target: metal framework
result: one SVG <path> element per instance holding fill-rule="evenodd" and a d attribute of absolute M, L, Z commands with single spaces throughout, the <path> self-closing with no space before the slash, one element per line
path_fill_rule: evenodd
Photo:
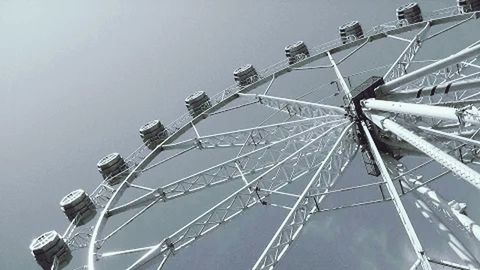
<path fill-rule="evenodd" d="M 187 113 L 165 127 L 169 136 L 152 150 L 143 144 L 127 157 L 124 174 L 129 172 L 121 184 L 113 187 L 107 177 L 90 195 L 99 213 L 93 227 L 81 227 L 78 215 L 62 235 L 71 250 L 87 248 L 87 264 L 79 269 L 99 270 L 103 262 L 115 257 L 130 258 L 122 269 L 157 269 L 168 268 L 169 259 L 221 228 L 227 230 L 229 224 L 241 218 L 247 218 L 253 208 L 282 209 L 282 221 L 263 250 L 251 264 L 252 269 L 273 269 L 284 261 L 285 255 L 294 246 L 313 215 L 323 215 L 344 209 L 357 209 L 376 204 L 393 204 L 416 260 L 408 263 L 410 269 L 430 270 L 439 265 L 455 269 L 479 269 L 480 227 L 465 211 L 465 205 L 450 197 L 458 194 L 442 194 L 434 190 L 434 183 L 454 175 L 480 190 L 480 175 L 477 171 L 480 143 L 476 138 L 480 130 L 480 112 L 477 108 L 480 83 L 479 69 L 480 41 L 465 45 L 463 49 L 451 55 L 440 55 L 434 60 L 418 60 L 419 51 L 438 37 L 466 25 L 475 24 L 480 13 L 453 7 L 430 13 L 422 22 L 410 24 L 403 19 L 374 27 L 359 38 L 351 37 L 345 44 L 339 39 L 309 49 L 309 56 L 303 54 L 291 65 L 287 59 L 261 70 L 245 85 L 233 85 L 213 96 L 200 114 L 194 117 Z M 151 209 L 178 199 L 214 191 L 220 185 L 234 187 L 230 194 L 174 232 L 163 235 L 152 234 L 151 242 L 141 246 L 111 250 L 110 243 L 150 213 Z M 381 39 L 389 39 L 406 45 L 394 62 L 372 72 L 382 71 L 383 76 L 368 81 L 353 90 L 350 79 L 362 73 L 347 75 L 340 71 L 359 51 L 367 49 L 371 43 Z M 285 74 L 319 69 L 334 74 L 339 92 L 321 99 L 330 101 L 328 105 L 309 99 L 309 92 L 296 99 L 277 96 L 274 81 Z M 431 255 L 404 204 L 411 196 L 423 217 L 438 228 L 439 235 L 445 238 L 446 248 L 451 248 L 459 260 L 454 262 Z M 273 111 L 264 121 L 253 123 L 250 127 L 215 133 L 203 134 L 198 127 L 205 122 L 215 123 L 215 117 L 237 113 L 254 106 Z M 189 174 L 166 178 L 157 172 L 172 162 L 202 152 L 206 155 L 228 151 L 234 155 Z M 361 153 L 368 172 L 381 177 L 367 184 L 349 184 L 341 188 L 336 185 L 345 170 L 355 157 L 358 149 Z M 327 207 L 324 202 L 335 195 L 370 190 L 373 199 L 360 198 L 355 202 L 334 201 Z M 428 160 L 409 169 L 403 164 L 412 154 Z M 164 185 L 141 182 L 145 176 L 161 180 Z M 434 164 L 444 169 L 430 177 Z M 330 61 L 330 65 L 315 65 L 320 58 Z M 59 269 L 59 259 L 55 258 L 52 269 Z M 405 38 L 402 34 L 414 34 L 412 39 Z M 232 107 L 233 100 L 244 102 Z M 415 70 L 413 63 L 424 65 Z M 335 59 L 340 52 L 345 53 L 342 58 Z M 458 183 L 457 178 L 448 181 Z M 337 96 L 343 99 L 332 101 Z"/>

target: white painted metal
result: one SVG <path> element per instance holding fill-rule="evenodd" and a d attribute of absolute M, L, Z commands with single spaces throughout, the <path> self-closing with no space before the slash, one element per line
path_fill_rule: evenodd
<path fill-rule="evenodd" d="M 288 249 L 297 238 L 305 224 L 313 213 L 318 210 L 318 206 L 322 203 L 326 195 L 315 196 L 319 191 L 328 192 L 335 184 L 338 178 L 354 156 L 356 148 L 346 137 L 352 125 L 349 125 L 342 133 L 330 151 L 322 162 L 320 167 L 305 188 L 273 237 L 261 255 L 252 269 L 272 269 L 284 255 Z"/>
<path fill-rule="evenodd" d="M 170 144 L 166 144 L 161 147 L 165 150 L 176 149 L 185 149 L 194 146 L 198 147 L 201 149 L 217 148 L 238 147 L 252 145 L 258 146 L 267 145 L 297 133 L 301 132 L 326 121 L 344 118 L 344 115 L 328 115 L 318 117 L 285 122 L 257 127 L 226 132 L 217 134 L 201 136 L 180 142 Z"/>
<path fill-rule="evenodd" d="M 274 109 L 286 112 L 291 116 L 293 115 L 301 117 L 309 118 L 313 118 L 322 116 L 327 115 L 344 115 L 344 110 L 339 107 L 309 102 L 289 99 L 277 97 L 262 95 L 246 94 L 238 94 L 242 97 L 252 98 L 258 100 L 261 104 Z"/>
<path fill-rule="evenodd" d="M 478 268 L 466 266 L 451 262 L 445 260 L 429 258 L 429 261 L 438 265 L 447 267 L 451 269 L 468 270 L 478 270 Z"/>
<path fill-rule="evenodd" d="M 473 185 L 475 188 L 480 189 L 480 174 L 456 159 L 415 134 L 411 131 L 403 127 L 397 123 L 383 116 L 374 115 L 370 115 L 370 120 L 383 130 L 392 132 L 394 134 L 412 145 L 451 171 L 456 175 Z"/>
<path fill-rule="evenodd" d="M 397 100 L 416 98 L 424 97 L 425 96 L 442 95 L 451 94 L 456 92 L 480 88 L 480 79 L 474 79 L 470 80 L 466 80 L 444 83 L 437 85 L 420 88 L 400 90 L 392 92 L 387 93 L 387 96 L 381 98 Z"/>
<path fill-rule="evenodd" d="M 226 161 L 204 170 L 157 188 L 150 192 L 129 202 L 108 210 L 110 216 L 132 209 L 140 207 L 155 201 L 165 201 L 170 200 L 221 184 L 241 179 L 242 175 L 251 175 L 271 168 L 276 165 L 279 159 L 284 155 L 285 151 L 278 151 L 292 144 L 298 144 L 312 140 L 317 135 L 329 130 L 334 126 L 345 122 L 345 120 L 335 120 L 337 121 L 327 122 L 314 126 L 306 130 L 299 132 L 270 145 L 264 146 L 255 150 Z M 243 174 L 238 173 L 237 166 L 241 167 Z"/>
<path fill-rule="evenodd" d="M 470 47 L 468 47 L 457 53 L 431 64 L 414 71 L 403 76 L 390 81 L 379 87 L 378 90 L 383 93 L 387 93 L 399 87 L 431 73 L 447 67 L 451 65 L 465 60 L 480 54 L 480 44 Z"/>
<path fill-rule="evenodd" d="M 480 147 L 480 141 L 475 140 L 461 136 L 454 134 L 445 132 L 427 127 L 419 126 L 418 128 L 422 130 L 435 135 L 444 137 L 450 139 L 465 143 L 466 144 L 472 145 L 475 146 Z"/>
<path fill-rule="evenodd" d="M 445 232 L 447 240 L 452 248 L 452 251 L 458 255 L 462 261 L 466 263 L 470 267 L 478 268 L 480 265 L 472 253 L 457 237 L 454 232 L 461 227 L 461 231 L 466 234 L 465 236 L 470 239 L 480 240 L 476 234 L 472 230 L 473 227 L 479 227 L 470 218 L 470 222 L 464 224 L 462 221 L 464 215 L 450 205 L 441 195 L 419 180 L 422 176 L 405 173 L 409 170 L 400 162 L 387 155 L 382 155 L 388 169 L 393 177 L 402 179 L 401 183 L 410 190 L 413 190 L 413 194 L 417 199 L 417 205 L 424 217 L 428 219 L 437 229 Z"/>
<path fill-rule="evenodd" d="M 281 160 L 276 165 L 260 175 L 246 185 L 206 212 L 170 236 L 163 240 L 128 268 L 128 270 L 138 269 L 159 256 L 169 257 L 171 251 L 177 252 L 211 231 L 231 220 L 246 210 L 259 203 L 265 198 L 273 194 L 264 191 L 260 193 L 251 191 L 258 187 L 264 190 L 278 190 L 287 185 L 296 179 L 304 175 L 312 169 L 318 167 L 320 162 L 324 159 L 325 153 L 321 149 L 329 146 L 321 139 L 328 134 L 329 138 L 336 138 L 339 134 L 331 131 L 338 131 L 340 126 L 336 126 L 323 133 L 310 142 L 302 146 L 297 150 Z M 290 172 L 295 163 L 290 161 L 295 158 L 304 158 L 304 154 L 313 150 L 316 154 L 315 163 L 310 165 L 308 170 L 303 171 L 298 174 L 285 173 L 285 169 Z M 274 179 L 266 176 L 273 171 Z M 274 173 L 281 172 L 281 174 Z"/>
<path fill-rule="evenodd" d="M 417 257 L 421 265 L 424 270 L 430 270 L 432 269 L 424 249 L 421 244 L 408 216 L 394 185 L 389 173 L 384 163 L 380 153 L 377 148 L 373 139 L 365 123 L 363 121 L 361 124 L 368 141 L 368 144 L 373 155 L 374 155 L 375 161 L 381 173 L 382 177 L 386 183 L 386 186 L 392 200 L 411 243 L 415 251 Z"/>
<path fill-rule="evenodd" d="M 409 44 L 402 53 L 393 64 L 383 77 L 385 82 L 393 80 L 402 76 L 406 74 L 408 69 L 411 64 L 412 60 L 414 60 L 417 53 L 419 51 L 424 39 L 428 33 L 431 27 L 430 22 L 426 22 L 424 28 L 417 34 L 415 36 L 412 40 L 407 40 Z"/>
<path fill-rule="evenodd" d="M 427 105 L 398 102 L 373 99 L 369 99 L 362 101 L 362 106 L 368 109 L 386 112 L 405 114 L 416 116 L 428 117 L 440 120 L 444 120 L 457 121 L 461 123 L 468 123 L 476 125 L 480 125 L 480 112 L 475 106 L 470 106 L 460 109 L 449 107 Z"/>
<path fill-rule="evenodd" d="M 327 54 L 331 63 L 333 67 L 338 80 L 344 93 L 348 100 L 351 100 L 352 96 L 349 88 L 337 65 L 330 52 L 327 52 Z"/>
<path fill-rule="evenodd" d="M 347 112 L 342 108 L 263 95 L 242 95 L 269 82 L 264 94 L 268 93 L 275 79 L 288 72 L 303 67 L 316 60 L 328 57 L 333 65 L 320 68 L 333 68 L 347 97 L 350 93 L 347 85 L 337 66 L 369 43 L 387 37 L 397 37 L 401 34 L 419 29 L 418 39 L 428 40 L 467 21 L 478 17 L 479 13 L 459 14 L 458 9 L 445 9 L 425 18 L 426 22 L 403 26 L 397 22 L 383 24 L 366 33 L 366 37 L 343 45 L 338 40 L 310 49 L 310 56 L 290 66 L 285 60 L 258 72 L 258 81 L 245 86 L 232 85 L 211 98 L 212 107 L 195 118 L 187 113 L 165 127 L 171 136 L 161 145 L 152 151 L 143 146 L 134 151 L 126 160 L 130 174 L 120 186 L 114 188 L 104 181 L 90 194 L 99 209 L 103 208 L 92 232 L 86 232 L 81 237 L 91 235 L 88 251 L 88 270 L 94 270 L 99 259 L 141 252 L 159 252 L 165 256 L 158 268 L 162 268 L 167 259 L 173 251 L 183 247 L 212 230 L 221 223 L 210 223 L 212 216 L 203 223 L 201 231 L 195 231 L 192 239 L 188 237 L 180 231 L 162 242 L 160 246 L 135 248 L 109 252 L 101 252 L 103 242 L 126 226 L 157 201 L 161 200 L 166 193 L 164 188 L 152 188 L 141 185 L 133 184 L 135 179 L 154 167 L 150 164 L 156 156 L 169 148 L 183 148 L 187 150 L 164 159 L 161 163 L 177 157 L 194 148 L 242 147 L 238 157 L 246 145 L 262 147 L 279 143 L 281 139 L 289 138 L 289 143 L 295 145 L 296 152 L 288 152 L 289 156 L 277 156 L 277 163 L 269 163 L 265 160 L 259 161 L 254 170 L 273 172 L 278 169 L 293 170 L 298 174 L 285 177 L 280 184 L 275 185 L 265 180 L 253 179 L 235 198 L 239 202 L 249 207 L 257 204 L 264 198 L 271 196 L 297 196 L 280 190 L 284 186 L 319 167 L 330 147 L 338 135 L 339 127 L 323 138 L 318 137 L 322 128 L 318 127 L 318 132 L 302 141 L 291 136 L 315 126 L 306 124 L 312 119 L 287 124 L 292 126 L 286 130 L 263 127 L 246 130 L 240 130 L 209 136 L 200 135 L 195 127 L 198 122 L 215 114 L 233 110 L 262 101 L 263 105 L 269 106 L 277 110 L 286 112 L 293 116 L 312 118 L 326 115 L 331 119 L 337 118 Z M 150 198 L 139 205 L 146 207 L 111 232 L 103 233 L 105 226 L 110 219 L 116 218 L 114 209 L 120 212 L 118 202 L 128 188 L 146 191 L 145 198 Z M 392 67 L 398 68 L 401 75 L 401 61 L 411 61 L 419 48 L 419 43 L 412 40 L 407 48 Z M 207 187 L 209 182 L 196 181 L 192 178 L 181 183 L 183 192 L 199 190 Z M 239 159 L 231 164 L 236 170 L 234 177 L 243 178 L 251 172 Z M 254 98 L 254 102 L 219 111 L 226 105 L 239 97 Z M 424 37 L 430 26 L 448 24 L 456 22 L 456 24 L 424 39 Z M 197 138 L 176 144 L 177 138 L 191 128 L 195 131 Z M 67 231 L 72 241 L 81 238 L 79 229 L 71 225 Z M 231 219 L 244 210 L 233 206 L 229 216 L 225 215 L 218 221 L 223 222 Z M 345 57 L 336 63 L 331 55 L 347 50 L 351 50 Z M 307 166 L 293 165 L 304 158 Z M 124 210 L 133 209 L 134 200 L 131 205 L 123 205 Z M 252 193 L 253 187 L 258 188 L 259 195 Z M 466 63 L 462 62 L 462 67 L 472 66 L 471 62 Z M 220 174 L 215 174 L 217 180 L 221 179 Z M 227 180 L 229 173 L 222 175 Z M 155 192 L 154 200 L 149 197 Z M 326 123 L 326 118 L 318 122 Z M 404 76 L 396 77 L 400 79 L 405 80 Z M 262 135 L 271 136 L 268 140 Z M 285 207 L 293 212 L 294 208 Z M 320 192 L 318 196 L 326 196 Z M 250 155 L 252 151 L 244 154 Z M 274 131 L 273 135 L 268 131 Z"/>

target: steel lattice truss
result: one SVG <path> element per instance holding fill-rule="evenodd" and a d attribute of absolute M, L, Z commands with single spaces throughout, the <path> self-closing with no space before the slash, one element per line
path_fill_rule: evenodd
<path fill-rule="evenodd" d="M 184 115 L 166 127 L 169 137 L 153 150 L 143 145 L 126 158 L 128 176 L 119 186 L 110 186 L 108 177 L 89 195 L 100 212 L 94 226 L 86 229 L 73 221 L 63 236 L 71 249 L 88 248 L 88 264 L 83 269 L 95 270 L 111 258 L 133 255 L 123 269 L 168 269 L 169 258 L 180 255 L 185 248 L 210 235 L 253 212 L 246 210 L 262 207 L 284 211 L 281 222 L 257 259 L 251 265 L 252 269 L 272 269 L 281 264 L 288 251 L 300 237 L 314 215 L 323 215 L 343 209 L 355 209 L 371 205 L 392 203 L 416 258 L 409 268 L 428 270 L 440 265 L 456 269 L 480 269 L 479 254 L 474 253 L 480 246 L 480 226 L 466 214 L 465 205 L 449 198 L 450 194 L 441 194 L 431 185 L 439 179 L 449 177 L 453 181 L 463 181 L 477 192 L 480 188 L 479 159 L 480 143 L 477 139 L 480 131 L 480 110 L 477 106 L 480 86 L 480 65 L 477 60 L 480 53 L 480 40 L 450 55 L 438 55 L 436 59 L 418 59 L 423 49 L 445 33 L 476 22 L 480 12 L 470 12 L 457 8 L 448 8 L 429 14 L 423 22 L 411 24 L 401 20 L 376 26 L 360 38 L 350 38 L 346 44 L 337 40 L 312 48 L 309 56 L 303 55 L 292 64 L 285 60 L 259 71 L 245 86 L 233 85 L 211 98 L 211 102 L 199 116 Z M 233 187 L 231 193 L 172 233 L 163 235 L 151 234 L 151 242 L 139 247 L 112 249 L 109 243 L 150 213 L 150 209 L 196 194 L 215 192 L 214 187 Z M 378 85 L 362 92 L 350 88 L 350 76 L 342 73 L 342 66 L 372 43 L 381 39 L 397 40 L 406 44 L 394 62 L 388 64 Z M 336 76 L 336 85 L 342 94 L 335 104 L 342 106 L 320 104 L 307 98 L 286 98 L 275 94 L 274 83 L 279 76 L 304 70 L 322 70 Z M 403 202 L 412 196 L 416 207 L 429 223 L 435 224 L 439 234 L 458 257 L 458 262 L 433 257 L 422 241 Z M 159 168 L 194 153 L 207 154 L 230 150 L 234 155 L 185 175 L 169 176 L 164 185 L 143 182 L 144 177 L 165 180 Z M 218 116 L 241 111 L 251 106 L 272 113 L 259 124 L 259 120 L 247 128 L 204 134 L 199 127 Z M 370 183 L 339 188 L 337 184 L 347 167 L 360 151 L 369 173 L 379 176 Z M 359 197 L 355 202 L 332 201 L 327 207 L 324 202 L 334 195 L 356 192 L 373 189 L 372 198 Z M 425 162 L 408 167 L 404 164 L 412 155 L 424 158 Z M 330 65 L 310 65 L 318 60 L 328 60 Z M 442 168 L 442 172 L 427 170 L 434 164 Z M 402 34 L 414 34 L 406 38 Z M 266 83 L 267 89 L 260 89 Z"/>
<path fill-rule="evenodd" d="M 333 147 L 322 162 L 319 168 L 297 200 L 279 229 L 255 265 L 253 269 L 266 269 L 274 266 L 281 258 L 287 249 L 298 236 L 304 225 L 313 213 L 320 210 L 319 205 L 327 196 L 321 192 L 326 192 L 331 189 L 355 153 L 356 148 L 352 142 L 348 142 L 345 138 L 348 133 L 348 129 L 345 129 Z"/>

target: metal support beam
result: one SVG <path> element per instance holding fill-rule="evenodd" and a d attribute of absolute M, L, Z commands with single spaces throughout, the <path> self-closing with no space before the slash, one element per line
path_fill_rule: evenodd
<path fill-rule="evenodd" d="M 480 112 L 476 107 L 472 106 L 459 109 L 450 107 L 434 106 L 430 105 L 406 103 L 373 99 L 362 100 L 362 107 L 383 112 L 388 112 L 404 114 L 416 116 L 427 117 L 440 120 L 444 120 L 457 121 L 461 123 L 468 123 L 476 125 L 480 125 Z"/>
<path fill-rule="evenodd" d="M 383 178 L 386 183 L 387 189 L 390 195 L 404 227 L 406 232 L 413 247 L 416 255 L 419 260 L 421 265 L 424 270 L 432 270 L 432 269 L 424 250 L 409 218 L 398 194 L 395 188 L 394 184 L 384 163 L 379 151 L 376 146 L 374 141 L 365 123 L 361 122 L 362 127 L 367 138 L 370 149 L 372 153 Z"/>
<path fill-rule="evenodd" d="M 288 73 L 293 68 L 302 66 L 327 56 L 326 51 L 328 50 L 333 54 L 361 45 L 366 38 L 342 45 L 330 44 L 328 48 L 320 46 L 313 50 L 310 57 L 291 66 L 285 65 L 276 65 L 275 67 L 266 69 L 261 72 L 261 78 L 256 82 L 244 87 L 233 86 L 224 90 L 212 98 L 212 108 L 193 120 L 194 123 L 198 123 L 202 119 L 209 113 L 216 111 L 235 99 L 238 92 L 246 93 L 271 80 L 274 75 L 277 76 Z M 97 202 L 106 208 L 100 214 L 95 225 L 88 252 L 88 270 L 96 270 L 97 254 L 101 247 L 97 242 L 101 235 L 104 228 L 108 222 L 107 210 L 115 206 L 124 192 L 128 188 L 128 184 L 122 184 L 114 190 L 104 190 L 101 186 Z M 131 172 L 125 181 L 129 183 L 133 182 L 140 171 L 147 167 L 150 163 L 163 150 L 160 146 L 151 152 L 147 149 L 139 155 L 138 162 L 132 162 Z M 396 35 L 418 29 L 422 28 L 424 24 L 414 24 L 403 26 L 396 25 L 385 27 L 380 27 L 369 37 L 371 41 L 382 39 L 387 37 L 387 35 Z M 191 128 L 188 122 L 192 121 L 189 115 L 183 115 L 173 122 L 166 126 L 171 135 L 164 144 L 172 142 L 182 134 Z M 462 21 L 472 16 L 472 14 L 447 13 L 443 12 L 441 13 L 436 13 L 427 19 L 432 25 L 439 25 Z"/>
<path fill-rule="evenodd" d="M 387 155 L 382 155 L 392 176 L 404 180 L 399 182 L 408 189 L 411 190 L 417 201 L 416 204 L 422 213 L 422 215 L 432 223 L 441 235 L 445 236 L 449 246 L 455 254 L 469 266 L 477 268 L 480 267 L 479 263 L 465 245 L 465 242 L 471 243 L 471 238 L 477 245 L 479 240 L 472 231 L 472 228 L 476 226 L 478 231 L 479 226 L 472 221 L 464 225 L 464 215 L 454 208 L 452 204 L 448 203 L 439 193 L 431 189 L 426 182 L 419 181 L 423 176 L 406 173 L 407 168 L 400 162 Z M 460 240 L 455 233 L 460 228 L 462 235 L 457 235 L 462 238 Z"/>
<path fill-rule="evenodd" d="M 436 136 L 439 136 L 460 142 L 470 145 L 480 147 L 480 141 L 464 137 L 458 135 L 445 132 L 427 127 L 419 126 L 420 129 L 425 132 L 430 133 Z"/>
<path fill-rule="evenodd" d="M 456 175 L 473 185 L 475 188 L 480 189 L 480 175 L 475 171 L 469 167 L 425 140 L 397 123 L 383 116 L 373 115 L 369 115 L 369 117 L 372 121 L 374 123 L 383 130 L 389 131 L 412 145 L 428 156 L 435 160 L 443 166 L 451 171 Z"/>
<path fill-rule="evenodd" d="M 465 60 L 480 54 L 480 44 L 470 47 L 465 48 L 457 53 L 436 62 L 421 68 L 385 83 L 385 84 L 378 87 L 377 90 L 381 93 L 385 94 L 403 85 L 404 85 L 431 73 L 447 67 L 451 65 Z"/>
<path fill-rule="evenodd" d="M 264 95 L 246 94 L 241 94 L 240 92 L 239 96 L 244 97 L 251 98 L 259 101 L 263 105 L 274 109 L 283 111 L 291 115 L 295 115 L 301 117 L 309 118 L 313 118 L 326 115 L 342 115 L 346 112 L 342 108 L 335 106 L 326 105 L 315 103 L 284 98 L 277 97 Z"/>
<path fill-rule="evenodd" d="M 281 173 L 288 171 L 293 171 L 293 167 L 297 166 L 298 162 L 291 160 L 295 158 L 299 159 L 304 157 L 306 151 L 310 152 L 313 149 L 317 149 L 316 153 L 317 157 L 325 157 L 325 151 L 321 148 L 329 146 L 322 138 L 327 135 L 331 138 L 338 138 L 338 133 L 333 131 L 339 131 L 339 125 L 335 129 L 327 131 L 318 136 L 313 140 L 303 146 L 280 161 L 273 167 L 253 180 L 213 207 L 165 239 L 155 246 L 129 267 L 128 270 L 138 269 L 160 256 L 168 257 L 171 251 L 179 251 L 205 235 L 223 225 L 260 202 L 265 198 L 271 194 L 266 192 L 259 195 L 260 199 L 257 198 L 256 192 L 250 192 L 257 188 L 271 190 L 277 190 L 289 184 L 294 180 L 307 174 L 309 170 L 298 173 Z M 318 163 L 311 164 L 311 169 L 315 168 Z M 274 177 L 267 177 L 272 173 Z M 319 160 L 315 158 L 312 160 Z"/>
<path fill-rule="evenodd" d="M 185 149 L 200 144 L 203 149 L 237 147 L 241 147 L 245 145 L 251 145 L 262 146 L 270 144 L 315 126 L 326 122 L 343 118 L 341 115 L 328 115 L 320 117 L 296 120 L 251 128 L 237 130 L 198 137 L 175 143 L 163 145 L 163 150 L 178 149 Z"/>
<path fill-rule="evenodd" d="M 329 189 L 333 187 L 336 181 L 352 158 L 357 148 L 350 143 L 346 141 L 346 137 L 353 123 L 343 131 L 330 151 L 322 162 L 319 168 L 306 186 L 289 213 L 280 226 L 269 243 L 260 256 L 252 269 L 273 269 L 274 267 L 286 253 L 288 249 L 298 237 L 305 224 L 314 212 L 319 211 L 319 204 L 325 199 L 326 195 L 314 196 L 309 195 L 316 193 L 320 190 L 328 192 Z"/>
<path fill-rule="evenodd" d="M 429 261 L 438 265 L 444 266 L 448 267 L 452 269 L 465 270 L 478 270 L 478 268 L 468 267 L 470 266 L 465 266 L 455 263 L 449 262 L 445 260 L 441 260 L 430 258 L 429 257 Z"/>
<path fill-rule="evenodd" d="M 348 100 L 351 100 L 352 98 L 349 88 L 342 75 L 330 52 L 327 52 L 328 57 L 334 69 L 336 75 L 343 91 Z"/>
<path fill-rule="evenodd" d="M 420 88 L 414 89 L 408 89 L 391 92 L 387 93 L 387 95 L 383 98 L 393 100 L 400 100 L 405 99 L 418 98 L 437 95 L 435 94 L 445 95 L 456 92 L 475 89 L 480 89 L 480 79 L 473 79 L 469 80 L 450 82 L 444 83 L 437 85 Z"/>
<path fill-rule="evenodd" d="M 287 151 L 276 151 L 279 149 L 289 148 L 287 146 L 294 144 L 298 141 L 309 141 L 309 138 L 315 135 L 319 135 L 327 130 L 331 130 L 333 125 L 343 124 L 342 121 L 328 122 L 311 128 L 283 139 L 275 143 L 254 150 L 191 175 L 157 188 L 156 189 L 126 203 L 117 206 L 108 210 L 108 215 L 111 216 L 146 205 L 153 201 L 167 201 L 221 184 L 241 179 L 242 174 L 238 173 L 237 166 L 240 164 L 243 170 L 243 175 L 250 175 L 272 168 Z"/>
<path fill-rule="evenodd" d="M 429 31 L 431 26 L 430 22 L 427 22 L 424 28 L 411 40 L 407 40 L 409 44 L 397 59 L 387 72 L 383 77 L 386 82 L 397 78 L 402 76 L 406 74 L 408 69 L 420 48 L 424 38 Z"/>

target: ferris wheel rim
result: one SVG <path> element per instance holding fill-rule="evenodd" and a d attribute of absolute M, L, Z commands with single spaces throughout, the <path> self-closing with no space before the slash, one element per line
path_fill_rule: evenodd
<path fill-rule="evenodd" d="M 238 94 L 253 90 L 268 82 L 273 76 L 277 77 L 287 73 L 298 67 L 301 67 L 321 58 L 326 57 L 328 52 L 334 53 L 353 48 L 365 42 L 373 42 L 383 38 L 392 33 L 399 33 L 400 30 L 411 31 L 424 27 L 429 24 L 440 23 L 447 21 L 447 19 L 455 18 L 459 20 L 468 18 L 473 15 L 478 16 L 480 12 L 473 12 L 475 13 L 461 14 L 436 19 L 406 26 L 368 36 L 353 42 L 347 44 L 343 44 L 326 50 L 313 55 L 295 64 L 286 67 L 267 76 L 262 77 L 258 81 L 240 89 L 236 92 L 226 97 L 214 105 L 203 114 L 196 117 L 192 120 L 195 124 L 202 120 L 208 113 L 213 112 L 223 107 L 238 97 Z M 162 152 L 162 145 L 175 141 L 178 137 L 192 127 L 187 123 L 171 134 L 166 140 L 147 155 L 134 169 L 116 190 L 105 206 L 96 220 L 95 225 L 88 249 L 88 269 L 95 270 L 97 245 L 100 239 L 97 239 L 107 221 L 109 208 L 119 200 L 123 193 L 128 187 L 129 184 L 135 180 L 138 170 L 147 167 L 155 157 Z"/>

